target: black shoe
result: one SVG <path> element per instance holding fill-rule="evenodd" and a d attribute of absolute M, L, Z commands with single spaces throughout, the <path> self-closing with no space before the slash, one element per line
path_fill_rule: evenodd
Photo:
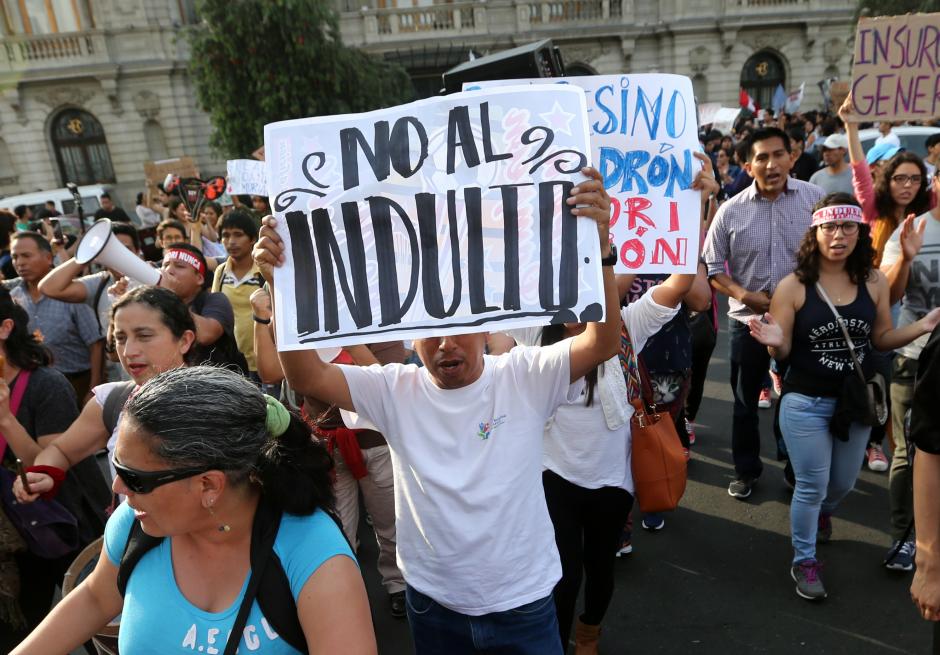
<path fill-rule="evenodd" d="M 738 478 L 731 482 L 728 488 L 728 494 L 733 497 L 740 499 L 745 499 L 751 495 L 753 486 L 756 482 L 756 479 L 741 477 L 743 478 Z"/>
<path fill-rule="evenodd" d="M 392 616 L 396 618 L 404 618 L 406 615 L 406 607 L 405 592 L 401 591 L 389 595 L 390 609 Z"/>

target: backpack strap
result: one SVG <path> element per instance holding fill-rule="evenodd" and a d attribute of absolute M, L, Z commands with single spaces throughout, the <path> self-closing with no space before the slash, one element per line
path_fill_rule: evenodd
<path fill-rule="evenodd" d="M 104 424 L 110 437 L 116 427 L 121 413 L 128 399 L 136 387 L 136 383 L 132 380 L 130 380 L 117 387 L 113 388 L 104 403 L 102 410 L 102 416 Z"/>
<path fill-rule="evenodd" d="M 152 537 L 144 532 L 139 521 L 134 518 L 118 569 L 117 584 L 120 594 L 125 595 L 128 582 L 134 568 L 143 556 L 162 542 L 164 538 Z"/>

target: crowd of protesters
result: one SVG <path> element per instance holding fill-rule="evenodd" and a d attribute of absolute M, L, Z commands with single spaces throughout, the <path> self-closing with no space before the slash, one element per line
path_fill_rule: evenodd
<path fill-rule="evenodd" d="M 157 184 L 137 196 L 134 220 L 107 195 L 94 218 L 109 218 L 116 239 L 143 257 L 138 228 L 155 229 L 159 285 L 140 285 L 113 269 L 92 270 L 74 260 L 75 241 L 52 230 L 53 208 L 0 210 L 0 353 L 4 362 L 0 384 L 0 482 L 20 506 L 60 507 L 74 518 L 71 533 L 53 557 L 38 551 L 0 507 L 0 650 L 18 653 L 72 653 L 120 614 L 120 650 L 131 653 L 223 652 L 231 636 L 249 652 L 375 653 L 370 607 L 355 557 L 360 540 L 360 495 L 380 550 L 377 564 L 392 616 L 408 619 L 417 653 L 564 653 L 573 635 L 577 655 L 595 654 L 614 587 L 615 558 L 631 553 L 635 487 L 631 469 L 631 418 L 639 391 L 624 362 L 634 361 L 658 406 L 670 414 L 687 461 L 692 460 L 707 368 L 719 333 L 718 294 L 727 295 L 733 408 L 728 420 L 734 476 L 727 494 L 746 503 L 763 473 L 759 410 L 773 407 L 777 459 L 786 460 L 793 552 L 788 571 L 800 597 L 815 601 L 827 595 L 815 546 L 832 538 L 832 517 L 864 466 L 889 475 L 892 545 L 883 562 L 888 569 L 918 572 L 913 595 L 926 618 L 940 619 L 940 557 L 935 530 L 911 531 L 914 514 L 937 518 L 914 499 L 910 439 L 936 457 L 936 438 L 907 436 L 905 417 L 914 406 L 921 434 L 937 408 L 917 395 L 918 361 L 940 356 L 928 337 L 940 321 L 940 132 L 926 138 L 926 159 L 902 149 L 889 124 L 866 154 L 849 98 L 839 111 L 742 119 L 730 135 L 704 128 L 693 187 L 700 192 L 702 245 L 697 274 L 614 276 L 610 255 L 602 262 L 607 321 L 346 347 L 329 358 L 310 350 L 276 351 L 272 273 L 285 257 L 266 198 L 248 196 L 192 208 Z M 844 389 L 856 370 L 885 378 L 891 419 L 881 428 L 863 424 Z M 572 214 L 594 220 L 603 255 L 609 251 L 610 200 L 596 170 L 584 169 L 588 179 L 571 191 Z M 89 576 L 50 612 L 54 591 L 79 551 L 95 543 L 100 555 Z M 667 514 L 636 515 L 643 530 L 663 530 Z M 106 451 L 111 490 L 95 456 Z"/>

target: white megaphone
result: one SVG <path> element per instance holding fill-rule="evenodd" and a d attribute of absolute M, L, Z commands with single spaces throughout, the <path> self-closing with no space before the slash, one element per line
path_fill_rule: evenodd
<path fill-rule="evenodd" d="M 89 228 L 81 239 L 76 249 L 74 258 L 76 262 L 83 265 L 94 261 L 101 265 L 112 269 L 145 285 L 156 285 L 160 279 L 160 271 L 152 267 L 121 243 L 113 234 L 111 230 L 111 221 L 107 219 L 100 219 Z"/>

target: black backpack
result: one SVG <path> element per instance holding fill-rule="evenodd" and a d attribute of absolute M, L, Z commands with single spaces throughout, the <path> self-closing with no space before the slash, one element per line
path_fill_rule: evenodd
<path fill-rule="evenodd" d="M 302 653 L 308 653 L 306 639 L 297 614 L 297 607 L 290 586 L 289 580 L 273 547 L 281 521 L 282 512 L 274 508 L 262 498 L 259 502 L 253 524 L 250 552 L 251 578 L 245 601 L 251 593 L 254 584 L 257 589 L 255 598 L 264 616 L 271 626 L 286 643 Z M 152 537 L 143 532 L 139 521 L 135 518 L 119 566 L 117 582 L 120 593 L 124 596 L 129 579 L 136 565 L 144 555 L 162 542 L 163 538 Z M 240 610 L 238 620 L 243 621 L 241 627 L 235 626 L 241 633 L 248 612 Z M 250 603 L 243 603 L 243 607 L 250 608 Z M 256 575 L 260 576 L 256 583 L 253 579 Z M 336 517 L 330 513 L 335 522 Z"/>

